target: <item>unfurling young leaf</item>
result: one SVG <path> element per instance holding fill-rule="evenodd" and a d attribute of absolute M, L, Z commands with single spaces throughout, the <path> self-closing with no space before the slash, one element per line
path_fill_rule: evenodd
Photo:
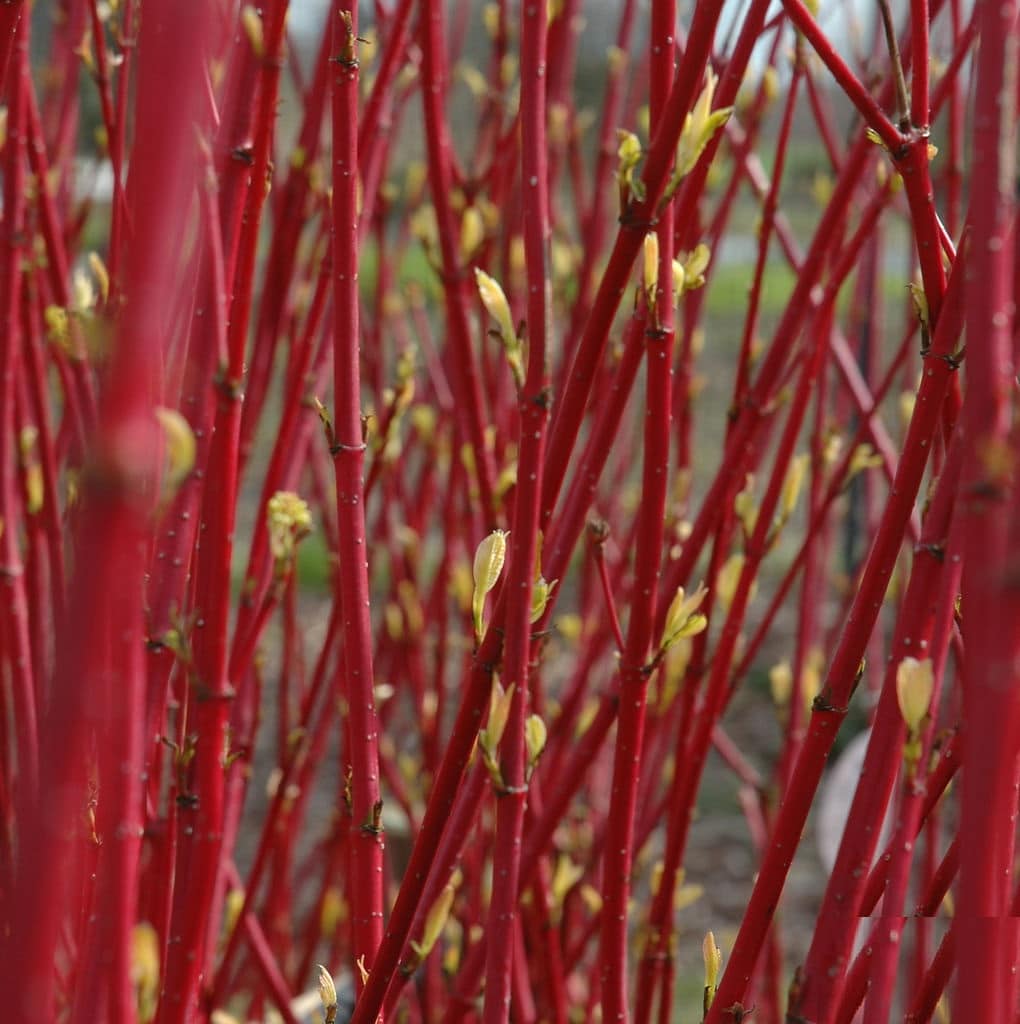
<path fill-rule="evenodd" d="M 489 534 L 479 545 L 474 556 L 473 569 L 473 579 L 472 612 L 476 638 L 480 641 L 483 631 L 483 618 L 485 597 L 493 588 L 498 580 L 505 560 L 508 531 L 496 530 Z"/>
<path fill-rule="evenodd" d="M 677 147 L 673 174 L 665 193 L 667 198 L 672 196 L 682 179 L 693 170 L 705 149 L 717 133 L 727 122 L 733 111 L 732 107 L 720 108 L 713 111 L 711 107 L 718 78 L 710 69 L 706 75 L 705 84 L 691 112 L 687 114 Z"/>
<path fill-rule="evenodd" d="M 664 629 L 659 647 L 660 651 L 666 651 L 681 639 L 691 637 L 704 631 L 708 624 L 706 616 L 698 611 L 707 593 L 707 589 L 702 582 L 693 594 L 687 596 L 683 587 L 679 587 L 667 611 Z"/>

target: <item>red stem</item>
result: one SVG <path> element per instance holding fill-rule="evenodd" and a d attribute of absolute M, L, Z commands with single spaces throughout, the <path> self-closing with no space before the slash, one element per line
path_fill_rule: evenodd
<path fill-rule="evenodd" d="M 549 202 L 546 139 L 547 8 L 542 2 L 521 7 L 521 170 L 524 187 L 524 240 L 528 297 L 527 308 L 528 364 L 519 399 L 519 462 L 511 533 L 509 566 L 504 585 L 507 594 L 503 662 L 504 687 L 515 686 L 509 718 L 500 748 L 500 770 L 505 788 L 498 796 L 493 856 L 494 886 L 488 921 L 484 1024 L 506 1024 L 509 1017 L 512 968 L 525 969 L 521 946 L 513 943 L 513 930 L 520 925 L 516 914 L 521 858 L 521 841 L 527 792 L 525 734 L 531 640 L 531 612 L 549 401 L 547 351 L 551 333 L 551 282 L 549 278 Z"/>
<path fill-rule="evenodd" d="M 1020 696 L 1016 668 L 1020 642 L 1020 600 L 1007 571 L 1020 550 L 1015 519 L 1015 485 L 996 465 L 990 454 L 1015 443 L 1013 345 L 1014 307 L 1013 282 L 1016 150 L 1016 2 L 978 4 L 977 14 L 981 40 L 972 125 L 973 152 L 966 316 L 968 347 L 967 391 L 962 425 L 968 445 L 961 508 L 966 541 L 962 598 L 966 613 L 965 683 L 963 689 L 963 773 L 960 832 L 960 875 L 957 918 L 958 979 L 953 1014 L 960 1019 L 1009 1020 L 1015 1013 L 1012 973 L 1017 921 L 1008 917 L 1015 833 L 1017 751 L 1020 743 Z"/>
<path fill-rule="evenodd" d="M 334 70 L 332 116 L 334 375 L 335 410 L 331 443 L 336 477 L 339 572 L 344 658 L 339 690 L 347 702 L 347 733 L 352 782 L 350 865 L 354 901 L 352 909 L 352 956 L 370 970 L 383 935 L 383 841 L 379 779 L 378 725 L 375 708 L 367 544 L 363 490 L 365 448 L 361 408 L 358 213 L 358 114 L 357 9 L 337 0 L 331 7 Z"/>

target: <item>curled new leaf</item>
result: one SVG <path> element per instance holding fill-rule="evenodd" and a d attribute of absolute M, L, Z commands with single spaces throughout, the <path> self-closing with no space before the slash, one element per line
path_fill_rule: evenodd
<path fill-rule="evenodd" d="M 480 640 L 483 632 L 483 618 L 485 598 L 495 585 L 502 571 L 506 553 L 506 539 L 509 531 L 496 530 L 489 534 L 479 545 L 474 556 L 473 569 L 473 580 L 472 611 L 476 638 Z"/>

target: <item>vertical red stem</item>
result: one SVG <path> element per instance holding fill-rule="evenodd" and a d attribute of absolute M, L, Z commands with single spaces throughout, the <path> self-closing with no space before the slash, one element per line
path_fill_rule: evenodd
<path fill-rule="evenodd" d="M 549 400 L 547 350 L 551 332 L 551 294 L 549 243 L 549 191 L 546 130 L 547 5 L 539 0 L 525 0 L 521 7 L 521 167 L 524 196 L 524 240 L 526 267 L 528 364 L 519 397 L 519 464 L 510 541 L 510 560 L 505 584 L 506 598 L 503 668 L 504 686 L 515 686 L 510 715 L 500 748 L 500 764 L 504 789 L 498 796 L 493 861 L 493 893 L 488 922 L 484 1024 L 506 1024 L 510 1014 L 512 967 L 523 970 L 522 945 L 513 941 L 519 922 L 516 910 L 521 862 L 521 842 L 528 782 L 524 731 L 529 692 L 529 667 L 531 644 L 531 612 Z"/>
<path fill-rule="evenodd" d="M 383 934 L 383 841 L 379 776 L 378 725 L 375 706 L 368 567 L 363 486 L 365 449 L 361 402 L 358 219 L 358 107 L 357 8 L 336 0 L 331 9 L 333 44 L 332 118 L 334 378 L 334 412 L 332 447 L 335 467 L 340 567 L 339 575 L 344 657 L 340 690 L 347 703 L 348 753 L 352 776 L 352 830 L 350 856 L 354 902 L 352 910 L 352 944 L 354 957 L 370 970 Z"/>
<path fill-rule="evenodd" d="M 984 1 L 978 5 L 980 43 L 972 134 L 972 179 L 966 315 L 968 347 L 967 391 L 962 424 L 969 447 L 961 497 L 966 534 L 962 603 L 966 632 L 960 868 L 957 921 L 958 980 L 953 1014 L 960 1019 L 1009 1020 L 1014 1014 L 1012 969 L 1018 923 L 1009 914 L 1015 828 L 1017 751 L 1020 738 L 1020 682 L 1016 669 L 1020 647 L 1020 601 L 1011 570 L 1020 552 L 1015 483 L 996 455 L 1015 443 L 1013 240 L 1016 213 L 1017 3 Z"/>

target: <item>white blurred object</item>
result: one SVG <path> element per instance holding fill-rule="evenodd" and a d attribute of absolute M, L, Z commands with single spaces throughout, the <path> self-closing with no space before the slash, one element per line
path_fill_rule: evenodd
<path fill-rule="evenodd" d="M 819 855 L 828 873 L 832 871 L 859 779 L 871 733 L 869 728 L 855 736 L 846 747 L 827 774 L 822 786 L 816 823 L 816 841 Z M 895 796 L 891 801 L 885 817 L 876 850 L 876 858 L 881 854 L 890 838 L 895 801 Z"/>

